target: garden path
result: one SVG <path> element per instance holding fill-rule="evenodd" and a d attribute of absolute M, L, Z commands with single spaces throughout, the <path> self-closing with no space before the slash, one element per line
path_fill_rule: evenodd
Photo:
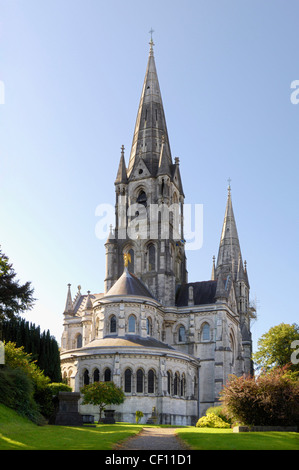
<path fill-rule="evenodd" d="M 154 428 L 146 427 L 136 436 L 130 438 L 121 444 L 118 444 L 115 448 L 115 450 L 188 450 L 188 446 L 181 441 L 175 434 L 176 428 Z"/>

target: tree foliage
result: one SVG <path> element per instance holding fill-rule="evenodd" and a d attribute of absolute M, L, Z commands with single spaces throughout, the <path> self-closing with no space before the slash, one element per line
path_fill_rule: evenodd
<path fill-rule="evenodd" d="M 54 382 L 60 382 L 61 380 L 60 356 L 59 351 L 59 347 L 55 338 L 50 335 L 50 331 L 48 330 L 41 333 L 40 328 L 22 318 L 14 318 L 10 320 L 4 320 L 2 323 L 2 339 L 6 342 L 12 342 L 18 347 L 23 346 L 25 352 L 31 355 L 31 360 L 35 360 L 38 367 Z"/>
<path fill-rule="evenodd" d="M 33 296 L 34 290 L 29 281 L 22 285 L 16 278 L 16 274 L 12 266 L 9 262 L 8 257 L 4 254 L 0 247 L 0 335 L 1 333 L 1 320 L 14 318 L 24 311 L 31 309 L 35 301 Z"/>
<path fill-rule="evenodd" d="M 108 405 L 118 405 L 124 402 L 125 396 L 123 390 L 115 385 L 113 382 L 95 382 L 81 388 L 81 392 L 83 395 L 83 399 L 82 404 L 86 404 L 99 405 L 100 415 L 100 420 L 102 416 L 102 413 Z"/>
<path fill-rule="evenodd" d="M 268 370 L 274 367 L 282 367 L 288 364 L 290 364 L 291 369 L 299 371 L 299 364 L 291 363 L 292 354 L 294 350 L 292 346 L 293 342 L 299 340 L 299 326 L 296 324 L 288 324 L 282 323 L 273 327 L 259 339 L 257 352 L 253 355 L 253 359 L 259 368 Z"/>
<path fill-rule="evenodd" d="M 275 368 L 256 377 L 251 376 L 247 377 L 243 376 L 239 377 L 235 376 L 231 376 L 228 382 L 221 392 L 221 400 L 227 412 L 231 419 L 246 425 L 269 426 L 278 426 L 299 425 L 299 381 L 296 373 L 292 373 L 289 368 L 286 366 L 281 368 Z"/>
<path fill-rule="evenodd" d="M 46 416 L 47 410 L 51 405 L 51 398 L 48 392 L 48 385 L 50 381 L 43 373 L 32 359 L 31 355 L 25 352 L 23 347 L 16 347 L 15 343 L 10 342 L 4 343 L 5 351 L 5 365 L 1 368 L 0 381 L 0 401 L 8 406 L 10 406 L 19 412 L 38 424 L 42 424 L 42 415 Z M 48 403 L 45 406 L 45 399 L 46 395 Z"/>

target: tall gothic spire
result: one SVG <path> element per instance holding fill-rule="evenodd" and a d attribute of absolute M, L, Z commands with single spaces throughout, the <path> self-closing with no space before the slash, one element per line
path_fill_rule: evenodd
<path fill-rule="evenodd" d="M 240 246 L 232 204 L 231 193 L 231 188 L 229 184 L 228 189 L 228 194 L 225 214 L 219 248 L 216 271 L 216 277 L 218 277 L 220 272 L 224 275 L 231 274 L 235 281 L 239 266 L 242 261 Z"/>
<path fill-rule="evenodd" d="M 140 155 L 152 176 L 156 175 L 160 158 L 162 142 L 162 136 L 164 136 L 164 151 L 170 164 L 172 164 L 171 152 L 169 142 L 165 116 L 155 62 L 153 48 L 154 44 L 151 37 L 148 62 L 136 121 L 128 169 L 128 177 L 130 177 L 137 156 Z"/>

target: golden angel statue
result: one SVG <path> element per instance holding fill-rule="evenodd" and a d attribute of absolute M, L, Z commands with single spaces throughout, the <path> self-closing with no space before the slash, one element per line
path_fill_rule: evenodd
<path fill-rule="evenodd" d="M 130 253 L 124 253 L 123 258 L 124 256 L 124 266 L 127 267 L 128 267 L 128 263 L 130 262 L 131 264 L 131 257 Z"/>

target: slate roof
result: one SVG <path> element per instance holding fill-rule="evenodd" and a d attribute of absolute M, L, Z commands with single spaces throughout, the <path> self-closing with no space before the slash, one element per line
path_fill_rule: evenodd
<path fill-rule="evenodd" d="M 199 305 L 210 304 L 215 303 L 215 297 L 217 285 L 217 281 L 213 281 L 209 280 L 211 281 L 206 281 L 190 283 L 181 286 L 178 291 L 176 297 L 176 306 L 188 306 L 189 290 L 190 285 L 193 287 L 193 291 L 194 305 Z"/>
<path fill-rule="evenodd" d="M 166 349 L 173 350 L 174 348 L 154 338 L 150 337 L 145 338 L 137 335 L 129 334 L 122 337 L 113 335 L 108 335 L 102 339 L 98 339 L 93 341 L 85 346 L 89 348 L 94 347 L 142 347 Z"/>
<path fill-rule="evenodd" d="M 105 298 L 109 296 L 140 296 L 154 298 L 153 296 L 144 283 L 133 274 L 129 272 L 126 267 L 122 275 L 110 289 L 105 296 Z"/>

